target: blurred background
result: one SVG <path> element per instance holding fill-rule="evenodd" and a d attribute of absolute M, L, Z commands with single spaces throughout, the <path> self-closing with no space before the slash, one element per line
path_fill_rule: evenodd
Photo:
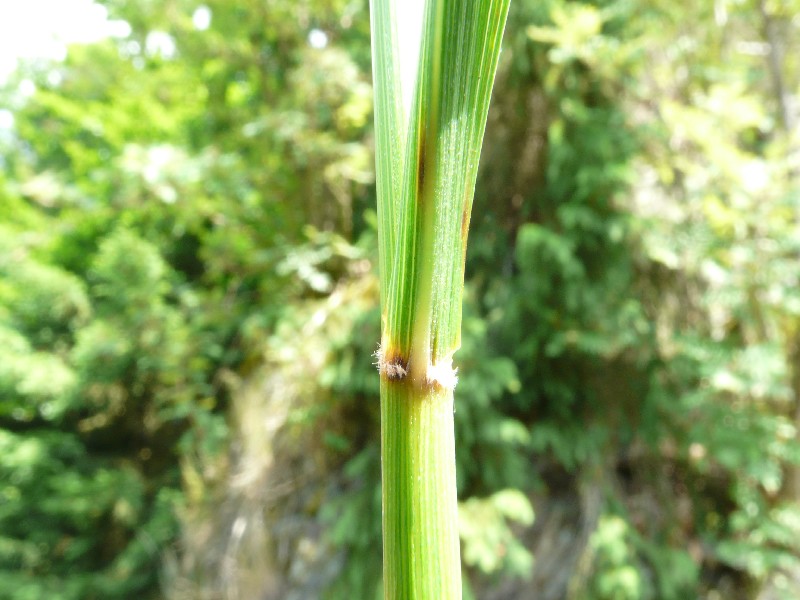
<path fill-rule="evenodd" d="M 379 337 L 369 27 L 367 0 L 124 0 L 3 2 L 0 9 L 0 598 L 14 600 L 379 599 L 381 564 L 378 379 L 371 357 Z M 462 549 L 468 597 L 483 600 L 797 600 L 800 592 L 800 0 L 513 0 L 486 135 L 470 234 L 456 416 Z"/>

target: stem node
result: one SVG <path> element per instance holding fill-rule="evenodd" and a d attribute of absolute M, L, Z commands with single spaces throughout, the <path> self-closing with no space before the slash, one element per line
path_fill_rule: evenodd
<path fill-rule="evenodd" d="M 374 354 L 376 360 L 375 364 L 378 368 L 380 375 L 392 381 L 396 381 L 404 379 L 408 374 L 408 361 L 393 353 L 387 356 L 380 345 Z"/>

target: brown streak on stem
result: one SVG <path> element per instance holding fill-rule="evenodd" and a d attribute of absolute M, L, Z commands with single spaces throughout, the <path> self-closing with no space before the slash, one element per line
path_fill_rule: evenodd
<path fill-rule="evenodd" d="M 427 149 L 427 143 L 426 128 L 421 126 L 417 158 L 417 202 L 422 202 L 424 199 L 423 191 L 425 178 L 425 165 Z"/>
<path fill-rule="evenodd" d="M 463 205 L 461 223 L 461 238 L 462 260 L 462 268 L 463 270 L 466 260 L 467 240 L 469 231 L 470 217 L 470 203 L 466 197 Z"/>
<path fill-rule="evenodd" d="M 470 208 L 469 204 L 465 201 L 462 212 L 461 227 L 461 240 L 463 245 L 466 246 L 467 240 L 470 221 Z"/>

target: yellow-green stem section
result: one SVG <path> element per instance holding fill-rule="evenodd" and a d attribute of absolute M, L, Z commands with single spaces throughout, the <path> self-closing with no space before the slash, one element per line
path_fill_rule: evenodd
<path fill-rule="evenodd" d="M 461 573 L 458 529 L 453 411 L 453 390 L 441 387 L 414 385 L 410 379 L 392 380 L 382 376 L 381 387 L 383 508 L 384 596 L 385 600 L 461 600 Z"/>

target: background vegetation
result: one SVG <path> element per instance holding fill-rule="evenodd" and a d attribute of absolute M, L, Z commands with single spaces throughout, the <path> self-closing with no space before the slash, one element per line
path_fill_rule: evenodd
<path fill-rule="evenodd" d="M 0 597 L 15 600 L 321 598 L 375 598 L 381 585 L 377 375 L 369 360 L 379 338 L 368 15 L 365 0 L 102 1 L 112 17 L 128 21 L 131 35 L 71 49 L 63 64 L 26 64 L 0 91 L 14 124 L 0 132 Z M 456 418 L 462 547 L 471 598 L 600 600 L 800 598 L 800 135 L 800 4 L 795 0 L 719 0 L 693 3 L 656 0 L 513 0 L 484 147 L 470 239 Z"/>

